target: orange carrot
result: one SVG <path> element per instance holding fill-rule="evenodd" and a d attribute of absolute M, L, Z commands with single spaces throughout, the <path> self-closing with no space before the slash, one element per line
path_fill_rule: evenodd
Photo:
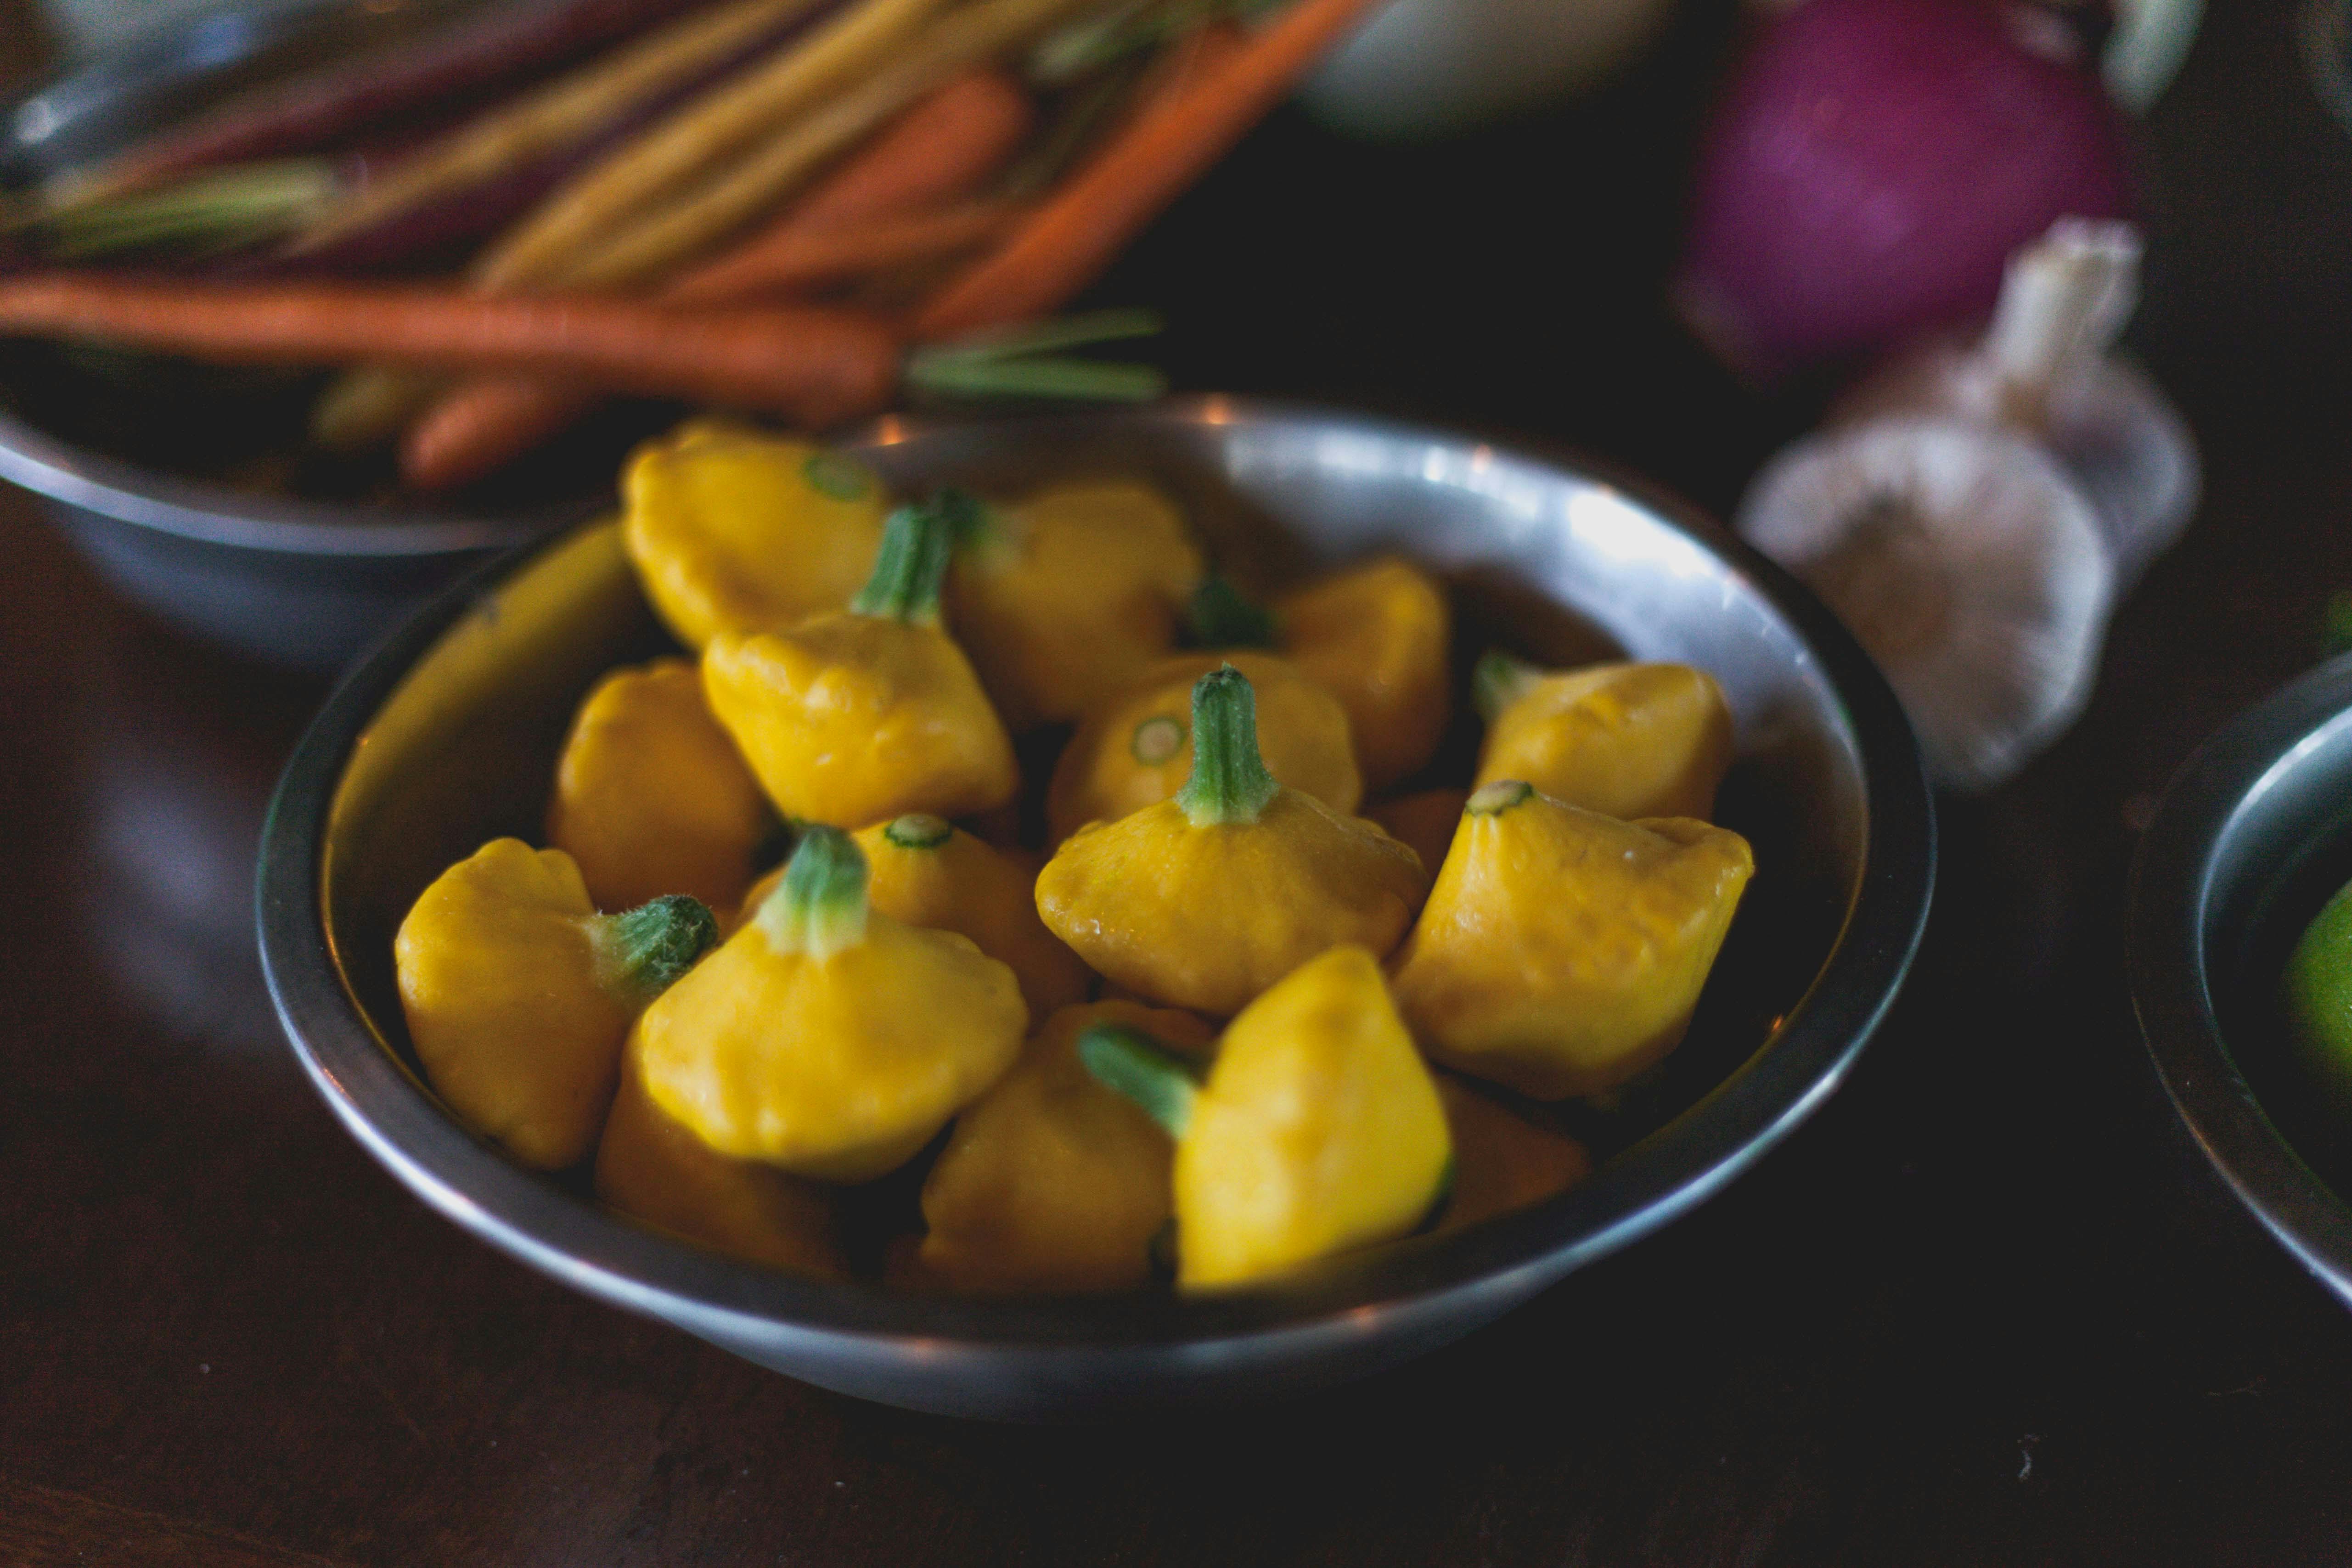
<path fill-rule="evenodd" d="M 1118 122 L 1119 131 L 1132 125 L 1138 119 L 1181 100 L 1208 78 L 1225 68 L 1247 44 L 1248 34 L 1234 22 L 1221 19 L 1206 23 L 1171 41 L 1150 58 L 1136 84 L 1130 110 Z M 1117 137 L 1106 138 L 1106 145 L 1115 144 Z"/>
<path fill-rule="evenodd" d="M 599 403 L 603 393 L 565 382 L 501 377 L 468 379 L 443 396 L 404 436 L 400 452 L 404 477 L 413 488 L 433 492 L 456 487 L 485 476 L 563 429 Z M 1013 213 L 997 204 L 971 204 L 935 214 L 874 221 L 809 232 L 793 245 L 769 244 L 761 257 L 771 293 L 841 280 L 888 267 L 960 252 L 1002 233 Z M 742 296 L 756 296 L 761 275 L 746 274 Z M 740 302 L 731 298 L 698 302 L 694 308 L 719 308 Z M 665 295 L 662 305 L 677 308 L 680 302 Z"/>
<path fill-rule="evenodd" d="M 411 488 L 429 493 L 460 487 L 494 472 L 566 429 L 603 402 L 603 393 L 548 381 L 508 376 L 472 378 L 448 392 L 410 424 L 401 440 L 399 457 L 402 478 Z"/>
<path fill-rule="evenodd" d="M 999 170 L 1034 128 L 1035 106 L 1017 82 L 1000 71 L 977 71 L 958 78 L 937 89 L 854 154 L 765 232 L 699 270 L 704 275 L 722 269 L 733 256 L 754 254 L 764 240 L 857 220 L 903 214 L 963 199 Z"/>
<path fill-rule="evenodd" d="M 336 284 L 152 283 L 71 272 L 0 278 L 0 335 L 89 337 L 229 362 L 327 363 L 371 359 L 447 371 L 566 378 L 614 392 L 667 396 L 772 412 L 812 425 L 826 424 L 887 406 L 898 383 L 903 342 L 894 330 L 871 318 L 807 307 L 690 310 L 605 297 L 481 295 L 447 288 Z"/>
<path fill-rule="evenodd" d="M 1234 55 L 1163 106 L 1146 110 L 1072 177 L 999 247 L 946 285 L 917 315 L 912 332 L 922 341 L 1047 315 L 1093 281 L 1128 243 L 1287 95 L 1330 47 L 1383 0 L 1297 0 L 1265 30 L 1249 38 Z"/>
<path fill-rule="evenodd" d="M 1002 71 L 967 73 L 936 90 L 847 161 L 778 220 L 740 246 L 679 278 L 662 297 L 666 302 L 727 305 L 775 287 L 776 255 L 787 261 L 818 232 L 864 220 L 906 214 L 969 195 L 999 171 L 1031 131 L 1035 112 L 1026 92 Z M 595 404 L 596 397 L 572 385 L 505 378 L 472 381 L 450 392 L 411 426 L 402 444 L 403 477 L 414 488 L 429 491 L 453 488 L 487 475 L 564 428 Z"/>
<path fill-rule="evenodd" d="M 832 227 L 810 227 L 790 235 L 774 234 L 756 252 L 748 248 L 729 257 L 723 272 L 717 266 L 660 293 L 661 303 L 678 308 L 725 306 L 773 298 L 856 279 L 887 268 L 969 251 L 1002 235 L 1019 214 L 1019 209 L 1004 203 L 982 202 L 906 214 L 851 220 Z"/>

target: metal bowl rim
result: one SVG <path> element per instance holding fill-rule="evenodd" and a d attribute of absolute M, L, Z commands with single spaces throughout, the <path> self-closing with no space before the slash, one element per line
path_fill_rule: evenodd
<path fill-rule="evenodd" d="M 2313 669 L 2231 721 L 2199 747 L 2170 784 L 2133 859 L 2127 905 L 2127 976 L 2135 1013 L 2158 1077 L 2195 1142 L 2237 1197 L 2299 1261 L 2347 1301 L 2352 1301 L 2352 1210 L 2304 1160 L 2263 1109 L 2222 1034 L 2212 997 L 2204 930 L 2220 854 L 2261 799 L 2261 788 L 2319 729 L 2352 716 L 2352 654 Z"/>
<path fill-rule="evenodd" d="M 446 591 L 353 666 L 296 749 L 269 808 L 257 874 L 257 919 L 264 971 L 290 1044 L 317 1088 L 354 1136 L 420 1197 L 482 1239 L 594 1295 L 637 1310 L 890 1343 L 912 1357 L 954 1349 L 1195 1352 L 1224 1341 L 1321 1338 L 1359 1329 L 1366 1316 L 1526 1279 L 1545 1282 L 1664 1226 L 1720 1188 L 1781 1141 L 1832 1092 L 1894 1000 L 1923 934 L 1935 871 L 1934 810 L 1917 745 L 1892 690 L 1843 627 L 1795 580 L 1685 503 L 1586 461 L 1497 446 L 1497 456 L 1624 492 L 1744 575 L 1810 649 L 1843 711 L 1860 763 L 1867 824 L 1863 874 L 1837 938 L 1806 993 L 1769 1041 L 1697 1103 L 1561 1197 L 1458 1233 L 1351 1254 L 1282 1284 L 1194 1298 L 1153 1292 L 1106 1298 L 992 1301 L 891 1293 L 874 1284 L 819 1284 L 741 1263 L 630 1225 L 521 1171 L 473 1138 L 410 1084 L 383 1051 L 331 966 L 319 878 L 326 811 L 352 743 L 418 657 L 484 592 L 553 541 L 507 554 Z M 1312 423 L 1367 434 L 1467 446 L 1491 444 L 1468 433 L 1286 402 L 1209 396 L 1168 400 L 1145 409 L 1046 417 L 1020 423 L 1093 430 L 1139 423 Z M 900 418 L 887 422 L 890 443 L 960 424 Z"/>
<path fill-rule="evenodd" d="M 429 512 L 388 511 L 239 491 L 226 485 L 173 476 L 81 448 L 41 431 L 9 411 L 0 408 L 0 477 L 58 503 L 138 528 L 197 542 L 254 551 L 326 558 L 422 557 L 507 549 L 594 509 L 593 504 L 575 504 L 499 518 Z"/>
<path fill-rule="evenodd" d="M 177 476 L 89 450 L 49 434 L 6 408 L 0 408 L 0 477 L 54 501 L 155 533 L 238 549 L 324 558 L 409 558 L 506 549 L 582 515 L 588 508 L 577 503 L 503 517 L 474 516 L 428 507 L 375 508 L 250 493 L 214 482 Z M 140 34 L 42 77 L 0 99 L 0 125 L 14 120 L 27 105 L 47 95 L 86 96 L 116 79 L 158 76 L 186 57 L 207 55 L 206 40 L 232 21 L 267 45 L 352 8 L 346 0 L 269 0 L 229 13 L 203 14 Z"/>

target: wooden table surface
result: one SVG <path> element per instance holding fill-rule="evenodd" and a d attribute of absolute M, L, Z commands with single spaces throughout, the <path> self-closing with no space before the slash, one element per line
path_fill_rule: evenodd
<path fill-rule="evenodd" d="M 21 495 L 0 507 L 0 1564 L 2286 1564 L 2352 1558 L 2352 1319 L 2242 1214 L 2187 1142 L 2155 1084 L 2119 982 L 2117 919 L 2135 827 L 2200 737 L 2310 662 L 2320 605 L 2352 569 L 2352 151 L 2305 89 L 2283 3 L 2213 0 L 2205 35 L 2148 135 L 2154 256 L 2139 343 L 2200 433 L 2210 489 L 2200 523 L 2121 611 L 2090 716 L 2023 779 L 1986 800 L 1947 802 L 1942 885 L 1927 949 L 1903 1002 L 1847 1087 L 1786 1146 L 1708 1207 L 1445 1353 L 1339 1394 L 1242 1416 L 1084 1431 L 995 1428 L 895 1412 L 810 1389 L 557 1287 L 430 1215 L 344 1136 L 301 1078 L 268 1009 L 248 936 L 250 856 L 268 787 L 321 688 L 195 648 L 119 602 Z M 1589 283 L 1656 267 L 1676 109 L 1639 156 L 1595 156 L 1591 117 L 1434 153 L 1363 155 L 1278 122 L 1155 234 L 1104 293 L 1171 304 L 1181 382 L 1349 397 L 1580 443 L 1722 504 L 1791 413 L 1749 402 Z M 0 4 L 0 47 L 26 51 L 23 12 Z"/>

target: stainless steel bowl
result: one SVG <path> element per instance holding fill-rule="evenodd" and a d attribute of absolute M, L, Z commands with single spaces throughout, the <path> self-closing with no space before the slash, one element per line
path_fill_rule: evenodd
<path fill-rule="evenodd" d="M 1932 810 L 1916 746 L 1892 693 L 1844 631 L 1791 580 L 1678 504 L 1573 465 L 1497 449 L 1468 437 L 1335 413 L 1207 397 L 1137 411 L 976 425 L 883 422 L 866 450 L 898 488 L 955 481 L 992 488 L 1088 471 L 1147 474 L 1185 499 L 1220 559 L 1262 570 L 1397 548 L 1453 579 L 1472 628 L 1558 657 L 1603 649 L 1701 664 L 1721 678 L 1737 714 L 1740 750 L 1717 815 L 1756 843 L 1759 872 L 1685 1045 L 1596 1134 L 1608 1156 L 1591 1183 L 1549 1203 L 1471 1228 L 1342 1258 L 1279 1283 L 1223 1295 L 1011 1302 L 941 1301 L 791 1279 L 698 1250 L 620 1222 L 572 1188 L 512 1166 L 445 1115 L 413 1068 L 391 969 L 394 930 L 426 882 L 498 831 L 534 832 L 571 706 L 602 671 L 664 646 L 609 527 L 581 530 L 484 572 L 422 613 L 345 680 L 289 764 L 265 829 L 257 900 L 263 957 L 287 1032 L 318 1089 L 356 1137 L 425 1201 L 485 1239 L 591 1295 L 668 1322 L 767 1366 L 866 1397 L 942 1412 L 1032 1419 L 1275 1396 L 1374 1371 L 1451 1340 L 1698 1204 L 1790 1133 L 1838 1083 L 1896 992 L 1923 927 L 1933 875 Z"/>
<path fill-rule="evenodd" d="M 2231 722 L 2204 745 L 2171 786 L 2136 856 L 2130 897 L 2128 968 L 2135 1009 L 2160 1077 L 2192 1135 L 2237 1197 L 2321 1281 L 2352 1305 L 2352 1130 L 2335 1127 L 2314 1103 L 2286 1052 L 2275 998 L 2288 950 L 2327 896 L 2352 878 L 2352 655 L 2322 665 Z"/>
<path fill-rule="evenodd" d="M 0 476 L 38 495 L 48 513 L 124 593 L 194 633 L 283 664 L 332 670 L 471 565 L 586 514 L 585 502 L 497 517 L 298 500 L 173 476 L 81 447 L 44 430 L 28 411 L 0 406 Z M 411 35 L 459 11 L 467 0 L 284 0 L 228 9 L 138 38 L 0 104 L 0 189 L 15 189 L 101 157 L 146 131 L 230 93 L 306 66 Z"/>

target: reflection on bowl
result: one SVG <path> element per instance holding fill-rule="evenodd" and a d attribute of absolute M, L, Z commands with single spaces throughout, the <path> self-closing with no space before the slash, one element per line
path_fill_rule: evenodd
<path fill-rule="evenodd" d="M 490 1241 L 593 1295 L 661 1318 L 762 1364 L 840 1390 L 929 1410 L 1029 1418 L 1277 1395 L 1377 1370 L 1454 1338 L 1698 1203 L 1790 1132 L 1837 1083 L 1891 1000 L 1924 925 L 1934 861 L 1929 802 L 1915 745 L 1890 692 L 1852 641 L 1801 588 L 1706 522 L 1589 472 L 1434 432 L 1325 412 L 1208 398 L 1132 411 L 996 423 L 881 423 L 866 453 L 900 492 L 950 481 L 999 491 L 1085 472 L 1143 475 L 1181 499 L 1218 559 L 1254 580 L 1382 548 L 1407 550 L 1454 580 L 1470 643 L 1497 635 L 1543 656 L 1602 649 L 1702 664 L 1721 680 L 1738 722 L 1738 756 L 1717 814 L 1756 845 L 1759 875 L 1684 1047 L 1592 1130 L 1602 1166 L 1591 1182 L 1549 1203 L 1465 1229 L 1349 1256 L 1265 1286 L 1216 1296 L 981 1302 L 896 1295 L 873 1283 L 818 1284 L 756 1270 L 637 1229 L 480 1145 L 443 1113 L 413 1069 L 394 982 L 391 946 L 397 923 L 429 880 L 495 833 L 534 831 L 572 705 L 604 669 L 667 648 L 609 525 L 578 530 L 444 597 L 362 665 L 331 701 L 283 778 L 264 841 L 259 916 L 265 963 L 289 1034 L 319 1089 L 357 1138 L 426 1201 Z"/>
<path fill-rule="evenodd" d="M 2290 1251 L 2352 1305 L 2352 1127 L 2336 1126 L 2320 1111 L 2288 1056 L 2277 1001 L 2281 976 L 2291 947 L 2327 897 L 2352 877 L 2352 656 L 2324 664 L 2233 721 L 2207 742 L 2173 783 L 2135 859 L 2129 921 L 2129 971 L 2135 1007 L 2159 1074 L 2190 1132 L 2232 1190 Z"/>

